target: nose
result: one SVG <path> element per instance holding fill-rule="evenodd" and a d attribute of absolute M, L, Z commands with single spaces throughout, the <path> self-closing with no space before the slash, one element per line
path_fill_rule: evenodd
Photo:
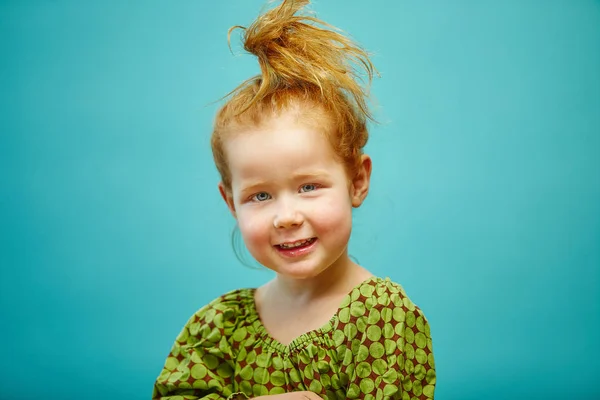
<path fill-rule="evenodd" d="M 274 216 L 273 222 L 274 228 L 289 228 L 294 227 L 301 226 L 304 220 L 304 218 L 302 214 L 293 200 L 289 199 L 280 199 L 279 203 Z"/>

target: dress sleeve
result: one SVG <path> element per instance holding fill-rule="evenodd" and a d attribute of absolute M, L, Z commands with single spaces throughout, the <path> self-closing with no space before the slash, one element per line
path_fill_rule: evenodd
<path fill-rule="evenodd" d="M 356 321 L 359 334 L 351 343 L 351 350 L 354 355 L 354 362 L 349 364 L 347 372 L 349 379 L 347 399 L 374 399 L 433 400 L 436 378 L 429 323 L 420 309 L 411 303 L 409 299 L 395 294 L 396 300 L 385 306 L 378 304 L 371 308 L 363 317 Z"/>
<path fill-rule="evenodd" d="M 154 385 L 152 399 L 157 400 L 238 399 L 247 398 L 243 394 L 234 392 L 233 373 L 234 369 L 232 350 L 228 340 L 235 327 L 236 310 L 217 303 L 207 305 L 192 316 L 176 339 L 168 356 L 161 372 Z"/>

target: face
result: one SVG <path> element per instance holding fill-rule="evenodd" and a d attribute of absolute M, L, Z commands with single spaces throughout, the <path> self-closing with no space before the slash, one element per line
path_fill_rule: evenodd
<path fill-rule="evenodd" d="M 370 159 L 364 155 L 362 171 L 353 179 L 349 178 L 343 165 L 336 158 L 329 142 L 322 132 L 300 123 L 289 113 L 270 120 L 262 126 L 234 134 L 224 144 L 231 176 L 232 186 L 230 192 L 220 185 L 221 192 L 238 223 L 242 237 L 249 251 L 258 262 L 280 274 L 291 278 L 302 279 L 315 277 L 332 266 L 342 266 L 350 261 L 347 254 L 347 246 L 351 231 L 352 217 L 352 208 L 360 205 L 367 195 L 370 171 Z"/>

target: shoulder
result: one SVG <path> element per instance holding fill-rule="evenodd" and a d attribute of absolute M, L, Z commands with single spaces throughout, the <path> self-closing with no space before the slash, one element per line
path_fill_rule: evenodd
<path fill-rule="evenodd" d="M 395 307 L 403 307 L 410 309 L 417 307 L 410 299 L 401 285 L 392 281 L 390 278 L 372 277 L 354 288 L 350 294 L 351 300 L 364 302 L 365 306 L 369 308 L 377 307 L 377 308 L 390 306 Z"/>
<path fill-rule="evenodd" d="M 204 340 L 216 343 L 224 336 L 230 336 L 240 327 L 250 322 L 250 318 L 253 313 L 253 297 L 254 289 L 237 289 L 224 294 L 213 300 L 194 313 L 188 320 L 177 339 L 178 342 L 188 344 Z"/>
<path fill-rule="evenodd" d="M 348 295 L 344 301 L 338 313 L 338 317 L 333 335 L 336 344 L 350 349 L 352 354 L 362 349 L 363 355 L 355 359 L 362 361 L 370 354 L 374 357 L 383 354 L 390 356 L 399 352 L 406 352 L 407 357 L 413 357 L 418 348 L 419 356 L 422 360 L 424 352 L 431 352 L 432 346 L 429 324 L 422 311 L 409 298 L 401 285 L 392 281 L 388 278 L 373 277 L 356 286 Z"/>
<path fill-rule="evenodd" d="M 353 289 L 347 298 L 345 304 L 348 309 L 350 316 L 367 318 L 369 324 L 407 322 L 411 325 L 419 319 L 419 324 L 426 324 L 426 319 L 420 308 L 410 299 L 401 285 L 387 278 L 372 277 Z"/>
<path fill-rule="evenodd" d="M 216 298 L 200 309 L 194 314 L 195 317 L 206 320 L 215 318 L 220 319 L 217 315 L 223 315 L 222 318 L 226 318 L 237 312 L 246 309 L 253 301 L 254 289 L 237 289 L 226 293 Z"/>

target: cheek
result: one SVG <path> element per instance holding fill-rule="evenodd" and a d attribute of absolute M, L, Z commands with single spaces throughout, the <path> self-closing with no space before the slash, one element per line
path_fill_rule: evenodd
<path fill-rule="evenodd" d="M 259 244 L 264 244 L 265 240 L 269 241 L 269 223 L 267 219 L 258 212 L 252 211 L 245 211 L 238 214 L 238 224 L 243 240 L 250 251 Z"/>
<path fill-rule="evenodd" d="M 328 200 L 315 209 L 313 223 L 316 224 L 323 233 L 335 233 L 341 240 L 345 240 L 349 236 L 352 224 L 352 207 L 347 195 L 344 193 L 340 193 L 339 195 L 328 199 Z"/>

